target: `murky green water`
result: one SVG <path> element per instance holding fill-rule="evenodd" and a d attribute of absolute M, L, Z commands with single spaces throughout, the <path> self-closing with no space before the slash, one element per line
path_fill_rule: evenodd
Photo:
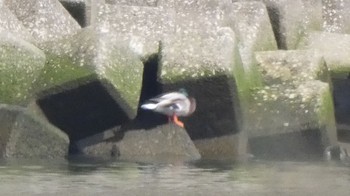
<path fill-rule="evenodd" d="M 0 163 L 0 195 L 128 195 L 132 196 L 137 195 L 242 195 L 246 196 L 253 195 L 267 195 L 271 196 L 278 195 L 321 195 L 346 196 L 350 195 L 350 167 L 338 164 L 321 163 L 273 162 L 252 161 L 244 163 L 226 163 L 215 161 L 203 161 L 195 163 L 149 164 L 141 164 L 121 162 L 96 162 L 87 164 L 80 162 L 41 163 L 35 162 L 20 162 Z"/>

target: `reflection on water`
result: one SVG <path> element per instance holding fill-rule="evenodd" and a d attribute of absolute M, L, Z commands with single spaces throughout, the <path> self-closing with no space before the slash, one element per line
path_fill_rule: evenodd
<path fill-rule="evenodd" d="M 82 164 L 78 162 L 43 163 L 33 162 L 6 162 L 0 163 L 0 185 L 1 195 L 128 195 L 246 195 L 310 195 L 350 195 L 350 168 L 347 166 L 325 163 L 267 162 L 255 161 L 244 163 L 232 163 L 213 161 L 201 161 L 201 162 L 182 164 L 141 164 L 121 162 L 94 162 Z"/>

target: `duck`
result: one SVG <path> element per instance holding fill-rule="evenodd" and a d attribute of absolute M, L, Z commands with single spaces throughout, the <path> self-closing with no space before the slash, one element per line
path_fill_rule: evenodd
<path fill-rule="evenodd" d="M 145 110 L 149 110 L 166 115 L 168 118 L 169 122 L 172 122 L 180 127 L 184 128 L 184 123 L 179 120 L 178 117 L 180 116 L 184 117 L 189 116 L 194 113 L 194 112 L 196 108 L 196 102 L 195 98 L 188 96 L 188 94 L 186 90 L 182 88 L 177 91 L 170 92 L 162 94 L 159 95 L 148 100 L 140 106 L 141 108 Z"/>

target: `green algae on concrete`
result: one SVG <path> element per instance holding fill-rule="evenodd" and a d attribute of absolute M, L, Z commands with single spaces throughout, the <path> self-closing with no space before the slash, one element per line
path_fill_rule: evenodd
<path fill-rule="evenodd" d="M 65 56 L 57 56 L 54 54 L 47 54 L 48 60 L 45 65 L 45 66 L 41 71 L 40 75 L 37 80 L 35 85 L 38 93 L 44 90 L 48 90 L 55 87 L 63 85 L 75 79 L 87 77 L 91 75 L 91 71 L 85 67 L 76 66 L 73 62 L 72 58 Z"/>
<path fill-rule="evenodd" d="M 140 59 L 127 47 L 125 43 L 116 36 L 108 34 L 100 33 L 95 32 L 92 28 L 86 28 L 74 36 L 65 40 L 60 40 L 57 42 L 47 42 L 44 50 L 49 54 L 47 56 L 48 60 L 46 66 L 43 70 L 36 86 L 41 90 L 72 88 L 77 86 L 74 81 L 78 81 L 83 78 L 87 79 L 86 83 L 95 80 L 100 81 L 110 93 L 123 108 L 126 103 L 127 112 L 131 118 L 135 116 L 137 111 L 140 92 L 142 83 L 143 65 Z"/>
<path fill-rule="evenodd" d="M 303 131 L 309 129 L 319 129 L 322 131 L 326 131 L 325 136 L 329 137 L 334 142 L 335 125 L 334 120 L 334 111 L 332 105 L 332 98 L 330 92 L 329 84 L 327 83 L 316 80 L 305 81 L 305 82 L 297 87 L 285 85 L 276 85 L 266 86 L 254 92 L 253 94 L 255 101 L 250 103 L 250 108 L 249 113 L 251 118 L 254 119 L 254 123 L 248 123 L 249 127 L 249 137 L 255 137 Z"/>
<path fill-rule="evenodd" d="M 330 86 L 330 73 L 325 65 L 324 60 L 318 51 L 310 50 L 276 51 L 257 52 L 256 57 L 263 79 L 265 86 L 255 89 L 252 93 L 254 99 L 249 105 L 249 114 L 250 118 L 247 123 L 250 144 L 254 152 L 262 155 L 277 156 L 283 157 L 317 155 L 318 158 L 322 157 L 323 150 L 328 146 L 336 144 L 336 133 L 334 112 Z"/>
<path fill-rule="evenodd" d="M 33 96 L 33 85 L 45 64 L 45 54 L 41 50 L 37 48 L 33 45 L 9 33 L 5 32 L 1 32 L 0 35 L 0 97 L 0 103 L 14 104 L 18 104 L 23 105 L 27 104 L 29 99 Z"/>
<path fill-rule="evenodd" d="M 306 159 L 315 158 L 319 160 L 323 158 L 323 153 L 326 148 L 337 144 L 334 111 L 331 106 L 332 104 L 329 84 L 316 80 L 305 81 L 297 88 L 285 85 L 279 85 L 267 86 L 255 94 L 256 102 L 250 103 L 250 116 L 252 120 L 247 123 L 248 127 L 249 141 L 251 152 L 258 157 L 270 158 L 287 160 Z"/>
<path fill-rule="evenodd" d="M 315 83 L 310 83 L 308 84 L 313 86 L 313 88 L 317 88 L 319 89 L 319 93 L 318 97 L 316 109 L 317 108 L 316 112 L 318 121 L 320 128 L 324 130 L 323 137 L 323 142 L 325 145 L 325 147 L 332 145 L 335 145 L 337 142 L 337 133 L 335 116 L 333 98 L 332 93 L 330 89 L 330 84 L 326 83 L 321 83 L 318 81 L 313 82 Z"/>
<path fill-rule="evenodd" d="M 261 86 L 261 79 L 260 74 L 256 66 L 256 62 L 254 58 L 254 52 L 258 51 L 262 51 L 277 50 L 277 45 L 270 21 L 266 7 L 264 3 L 255 1 L 253 2 L 234 2 L 231 6 L 227 8 L 225 18 L 225 25 L 231 27 L 236 32 L 238 41 L 238 46 L 239 50 L 242 60 L 243 66 L 245 73 L 252 83 L 250 86 Z"/>

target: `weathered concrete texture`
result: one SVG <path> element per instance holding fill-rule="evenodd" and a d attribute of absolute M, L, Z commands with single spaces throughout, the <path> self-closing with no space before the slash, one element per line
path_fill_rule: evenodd
<path fill-rule="evenodd" d="M 126 5 L 133 6 L 153 6 L 153 7 L 157 6 L 157 1 L 159 0 L 105 0 L 105 3 L 110 4 Z"/>
<path fill-rule="evenodd" d="M 323 29 L 324 22 L 323 13 L 323 9 L 324 7 L 322 1 L 318 0 L 302 0 L 304 8 L 304 14 L 303 14 L 305 18 L 304 22 L 306 33 L 305 31 L 306 34 L 311 31 L 319 31 Z"/>
<path fill-rule="evenodd" d="M 224 159 L 243 160 L 247 158 L 248 158 L 247 149 L 247 142 L 248 140 L 246 135 L 244 134 L 238 133 L 240 134 L 235 134 L 227 135 L 216 137 L 205 139 L 206 138 L 195 140 L 194 139 L 194 143 L 197 148 L 204 159 L 219 159 L 217 160 Z"/>
<path fill-rule="evenodd" d="M 99 7 L 99 11 L 94 28 L 98 32 L 102 32 L 114 34 L 127 42 L 130 49 L 144 60 L 146 60 L 150 56 L 158 53 L 159 49 L 159 41 L 174 33 L 174 22 L 172 10 L 165 10 L 155 7 L 144 7 L 130 6 L 106 4 Z"/>
<path fill-rule="evenodd" d="M 241 98 L 245 96 L 245 90 L 250 79 L 244 78 L 243 68 L 241 62 L 238 52 L 237 43 L 233 31 L 229 28 L 223 28 L 215 34 L 207 33 L 177 37 L 163 41 L 160 53 L 160 61 L 159 80 L 164 91 L 177 90 L 182 87 L 186 88 L 191 96 L 197 97 L 197 109 L 193 116 L 184 119 L 187 130 L 192 139 L 207 139 L 225 135 L 236 134 L 240 133 L 241 119 L 240 102 Z"/>
<path fill-rule="evenodd" d="M 350 1 L 344 0 L 322 0 L 323 6 L 323 16 L 324 20 L 323 27 L 324 31 L 332 33 L 345 33 L 349 34 L 350 32 Z"/>
<path fill-rule="evenodd" d="M 308 128 L 317 128 L 319 123 L 326 125 L 330 119 L 333 127 L 334 124 L 333 108 L 329 90 L 329 85 L 320 81 L 314 80 L 306 81 L 303 84 L 296 88 L 291 88 L 285 85 L 281 85 L 267 86 L 262 89 L 255 92 L 254 97 L 256 101 L 250 105 L 250 113 L 252 118 L 249 124 L 251 128 L 249 132 L 249 136 L 259 136 L 276 134 L 288 132 L 294 132 L 300 130 L 304 130 Z M 323 111 L 323 107 L 329 107 L 330 111 Z"/>
<path fill-rule="evenodd" d="M 290 0 L 263 0 L 266 5 L 269 12 L 270 17 L 277 41 L 277 43 L 280 49 L 295 49 L 304 32 L 304 9 L 303 5 L 302 0 L 288 1 Z"/>
<path fill-rule="evenodd" d="M 224 19 L 224 13 L 225 7 L 232 3 L 230 0 L 187 0 L 183 1 L 169 0 L 158 0 L 157 6 L 166 10 L 169 9 L 174 9 L 176 13 L 175 19 L 176 33 L 181 34 L 188 35 L 195 34 L 202 31 L 206 31 L 207 32 L 212 31 L 216 32 L 218 27 L 222 26 Z"/>
<path fill-rule="evenodd" d="M 129 50 L 125 43 L 121 40 L 117 36 L 103 33 L 96 33 L 91 29 L 87 28 L 71 38 L 59 43 L 51 43 L 52 45 L 47 45 L 48 57 L 48 62 L 36 85 L 43 90 L 48 90 L 50 94 L 62 92 L 65 86 L 69 88 L 79 86 L 79 81 L 74 84 L 73 80 L 81 80 L 85 84 L 95 80 L 99 80 L 104 86 L 113 98 L 123 108 L 131 119 L 136 115 L 142 82 L 143 64 L 133 52 Z"/>
<path fill-rule="evenodd" d="M 185 130 L 173 124 L 168 124 L 149 129 L 136 129 L 126 131 L 119 141 L 108 141 L 91 145 L 83 145 L 89 143 L 88 139 L 95 140 L 93 137 L 86 139 L 82 142 L 81 141 L 79 147 L 85 155 L 110 158 L 112 156 L 116 156 L 121 160 L 144 161 L 160 161 L 158 160 L 167 161 L 191 161 L 200 159 L 201 156 Z"/>
<path fill-rule="evenodd" d="M 306 81 L 311 80 L 320 80 L 326 82 L 330 82 L 330 78 L 327 67 L 325 63 L 321 53 L 319 51 L 311 50 L 295 50 L 285 51 L 279 50 L 281 51 L 273 51 L 257 52 L 255 56 L 258 63 L 258 68 L 262 75 L 263 81 L 265 85 L 270 85 L 279 84 L 288 85 L 296 87 Z"/>
<path fill-rule="evenodd" d="M 45 121 L 35 117 L 30 113 L 24 109 L 16 106 L 6 105 L 2 104 L 0 107 L 0 157 L 5 158 L 23 158 L 62 159 L 67 156 L 69 143 L 68 137 L 62 132 Z"/>
<path fill-rule="evenodd" d="M 331 72 L 337 74 L 346 72 L 350 71 L 350 34 L 342 34 L 322 32 L 312 32 L 304 39 L 303 39 L 299 45 L 299 49 L 313 49 L 318 50 L 321 55 L 323 56 Z"/>
<path fill-rule="evenodd" d="M 29 42 L 34 42 L 34 39 L 29 32 L 23 25 L 16 17 L 16 16 L 12 14 L 12 12 L 7 8 L 8 7 L 1 2 L 0 3 L 0 31 L 6 31 L 13 34 L 13 35 L 18 37 Z"/>
<path fill-rule="evenodd" d="M 9 8 L 30 32 L 31 34 L 37 41 L 42 42 L 48 41 L 61 38 L 65 36 L 72 35 L 76 33 L 80 28 L 79 24 L 75 21 L 59 2 L 58 0 L 4 0 L 4 2 Z"/>
<path fill-rule="evenodd" d="M 333 103 L 329 83 L 329 75 L 321 56 L 312 51 L 272 51 L 270 52 L 256 52 L 257 61 L 262 73 L 266 86 L 253 92 L 254 101 L 249 104 L 249 114 L 250 118 L 247 123 L 249 138 L 249 144 L 254 155 L 272 158 L 305 158 L 309 154 L 322 159 L 324 149 L 328 146 L 335 145 L 337 140 L 335 122 Z"/>
<path fill-rule="evenodd" d="M 3 31 L 5 32 L 0 32 L 0 103 L 17 104 L 27 104 L 29 100 L 33 94 L 33 90 L 32 85 L 33 85 L 45 64 L 45 54 L 40 50 L 33 45 L 19 38 L 14 36 L 10 33 Z"/>
<path fill-rule="evenodd" d="M 259 84 L 260 83 L 256 67 L 256 63 L 254 57 L 254 52 L 256 51 L 277 50 L 277 45 L 272 28 L 268 14 L 265 5 L 261 2 L 237 2 L 232 4 L 231 8 L 227 9 L 228 13 L 226 13 L 225 25 L 229 26 L 237 33 L 238 41 L 238 46 L 242 61 L 245 73 L 256 79 L 253 83 Z"/>
<path fill-rule="evenodd" d="M 258 91 L 255 95 L 257 101 L 250 104 L 250 116 L 252 119 L 250 123 L 247 123 L 249 128 L 249 144 L 253 154 L 257 156 L 294 158 L 292 157 L 296 156 L 308 154 L 321 158 L 323 150 L 330 145 L 335 145 L 337 140 L 334 115 L 333 103 L 328 84 L 316 80 L 314 81 L 307 81 L 304 85 L 300 85 L 297 89 L 289 89 L 284 86 L 277 86 Z M 301 147 L 306 149 L 300 149 Z"/>
<path fill-rule="evenodd" d="M 201 32 L 200 34 L 175 37 L 163 41 L 160 53 L 160 78 L 162 83 L 173 83 L 185 80 L 194 80 L 206 77 L 211 77 L 222 74 L 226 75 L 229 77 L 236 76 L 237 78 L 242 77 L 243 71 L 241 60 L 238 53 L 237 43 L 234 32 L 229 28 L 221 28 L 221 29 L 215 33 L 205 32 Z M 240 83 L 244 81 L 236 81 Z"/>

